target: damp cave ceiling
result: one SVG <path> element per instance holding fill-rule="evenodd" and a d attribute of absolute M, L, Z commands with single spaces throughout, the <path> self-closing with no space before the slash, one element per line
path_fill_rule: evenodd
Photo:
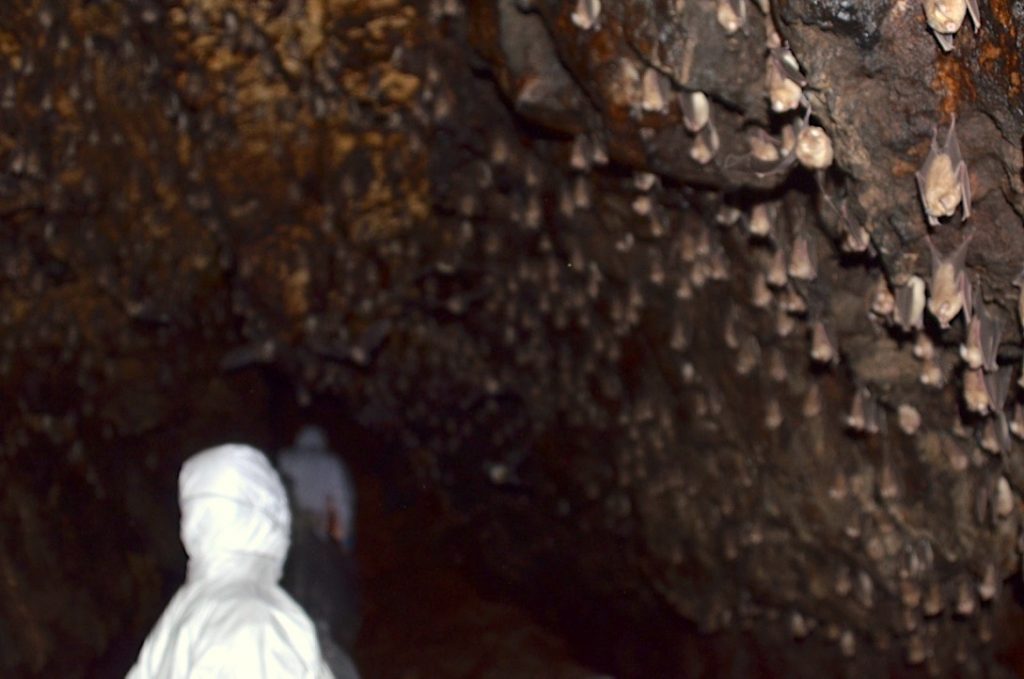
<path fill-rule="evenodd" d="M 368 428 L 396 437 L 416 468 L 481 543 L 482 565 L 533 602 L 572 581 L 571 606 L 593 605 L 620 621 L 656 620 L 664 641 L 691 631 L 746 634 L 794 677 L 840 662 L 847 672 L 1005 672 L 1021 614 L 1011 586 L 1020 576 L 1020 492 L 1024 483 L 1017 276 L 1022 266 L 1020 4 L 983 0 L 943 49 L 920 2 L 490 0 L 55 2 L 16 0 L 0 8 L 0 400 L 0 468 L 11 484 L 0 500 L 0 598 L 8 668 L 55 669 L 77 654 L 99 654 L 133 620 L 104 614 L 109 602 L 127 602 L 153 578 L 154 563 L 116 552 L 117 535 L 58 539 L 67 526 L 53 509 L 74 499 L 101 517 L 146 512 L 119 475 L 116 440 L 143 441 L 196 409 L 197 392 L 231 411 L 230 377 L 261 366 L 286 377 L 298 400 L 337 397 Z M 929 221 L 915 176 L 944 145 L 953 117 L 965 174 L 951 162 L 951 213 Z M 107 545 L 107 566 L 129 575 L 112 584 L 58 557 L 77 540 Z M 184 452 L 150 453 L 128 463 L 140 477 L 174 466 Z M 47 598 L 77 602 L 77 621 L 50 619 L 36 611 Z M 707 670 L 691 657 L 679 676 Z M 29 572 L 58 584 L 43 591 Z"/>

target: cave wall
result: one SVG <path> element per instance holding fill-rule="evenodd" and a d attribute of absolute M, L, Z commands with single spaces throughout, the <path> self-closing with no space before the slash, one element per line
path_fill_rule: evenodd
<path fill-rule="evenodd" d="M 971 376 L 958 355 L 967 327 L 961 314 L 947 330 L 924 310 L 923 327 L 904 329 L 894 318 L 891 298 L 917 276 L 934 292 L 929 244 L 949 254 L 970 236 L 965 268 L 978 300 L 1003 325 L 997 363 L 1016 374 L 1022 353 L 1015 278 L 1021 266 L 1020 8 L 1004 0 L 983 4 L 977 33 L 968 17 L 950 52 L 941 50 L 918 3 L 771 2 L 687 1 L 295 1 L 51 2 L 16 0 L 0 9 L 0 210 L 2 218 L 0 309 L 0 468 L 8 484 L 0 499 L 0 662 L 9 671 L 72 672 L 156 615 L 161 570 L 175 558 L 174 529 L 155 507 L 173 501 L 173 477 L 181 460 L 200 445 L 237 432 L 268 439 L 275 411 L 253 370 L 273 370 L 302 403 L 329 396 L 360 424 L 392 440 L 455 518 L 479 570 L 543 614 L 621 675 L 691 676 L 767 665 L 780 673 L 988 673 L 1012 668 L 1019 621 L 1021 445 L 998 440 L 1002 413 L 1018 433 L 1018 387 L 988 414 L 971 411 Z M 954 116 L 972 193 L 971 209 L 929 227 L 913 176 Z M 804 81 L 798 111 L 772 112 L 765 75 L 775 42 L 789 45 Z M 804 167 L 780 141 L 772 161 L 763 139 L 798 133 L 806 110 L 832 143 L 834 160 L 821 170 Z M 682 100 L 705 92 L 715 133 L 688 130 Z M 728 33 L 725 11 L 746 13 L 743 25 Z M 813 266 L 793 259 L 805 246 Z"/>

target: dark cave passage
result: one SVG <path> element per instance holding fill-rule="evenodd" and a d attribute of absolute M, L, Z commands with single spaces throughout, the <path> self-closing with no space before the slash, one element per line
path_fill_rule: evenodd
<path fill-rule="evenodd" d="M 344 402 L 322 398 L 303 408 L 296 405 L 292 386 L 268 370 L 228 376 L 225 392 L 239 399 L 233 403 L 221 402 L 217 413 L 204 413 L 198 404 L 189 418 L 175 426 L 176 437 L 153 436 L 134 443 L 133 447 L 164 450 L 163 457 L 185 456 L 215 442 L 243 441 L 272 452 L 288 444 L 301 424 L 316 423 L 324 427 L 351 469 L 358 489 L 358 551 L 363 617 L 360 633 L 352 653 L 364 677 L 407 679 L 414 677 L 515 677 L 541 676 L 567 679 L 596 677 L 555 630 L 539 623 L 528 610 L 495 585 L 487 595 L 481 589 L 482 570 L 466 563 L 474 557 L 455 538 L 455 518 L 440 505 L 427 484 L 418 482 L 399 444 L 365 430 L 349 417 Z M 91 667 L 80 676 L 122 677 L 135 658 L 142 640 L 184 577 L 184 552 L 168 543 L 177 540 L 176 475 L 133 469 L 124 476 L 143 475 L 148 491 L 155 490 L 144 510 L 150 514 L 126 516 L 135 533 L 132 545 L 135 557 L 155 565 L 155 573 L 144 581 L 152 590 L 137 593 L 146 606 L 96 661 L 86 659 Z M 95 563 L 124 561 L 114 542 L 109 554 L 92 553 Z M 80 521 L 101 508 L 84 497 L 78 507 Z M 133 468 L 138 457 L 126 457 L 123 466 Z M 95 517 L 99 523 L 111 517 Z"/>

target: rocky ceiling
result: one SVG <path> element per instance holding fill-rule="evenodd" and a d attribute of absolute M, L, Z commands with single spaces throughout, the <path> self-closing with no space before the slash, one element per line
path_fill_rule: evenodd
<path fill-rule="evenodd" d="M 483 572 L 589 647 L 616 676 L 749 676 L 1011 675 L 1021 665 L 1020 533 L 1024 461 L 1017 275 L 1022 267 L 1022 5 L 1002 0 L 954 6 L 948 21 L 933 0 L 578 0 L 165 0 L 10 0 L 0 7 L 0 371 L 0 663 L 6 674 L 73 675 L 130 629 L 141 635 L 157 611 L 160 574 L 177 552 L 171 507 L 176 466 L 199 442 L 268 430 L 280 397 L 251 375 L 270 370 L 290 402 L 330 399 L 345 416 L 390 442 L 458 520 Z"/>

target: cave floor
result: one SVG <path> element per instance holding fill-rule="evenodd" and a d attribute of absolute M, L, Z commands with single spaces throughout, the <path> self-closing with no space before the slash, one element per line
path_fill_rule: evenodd
<path fill-rule="evenodd" d="M 416 679 L 421 677 L 488 678 L 540 676 L 567 679 L 597 676 L 572 658 L 564 642 L 512 604 L 486 599 L 470 579 L 463 574 L 453 551 L 445 544 L 443 511 L 420 497 L 415 508 L 387 496 L 378 478 L 355 471 L 360 490 L 358 531 L 358 553 L 363 585 L 363 621 L 354 654 L 363 676 L 385 679 Z"/>

